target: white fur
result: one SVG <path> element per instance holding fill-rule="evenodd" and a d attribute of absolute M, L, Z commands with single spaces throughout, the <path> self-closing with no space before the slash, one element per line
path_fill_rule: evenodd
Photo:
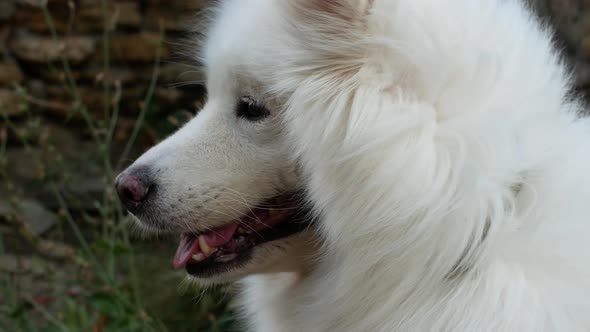
<path fill-rule="evenodd" d="M 223 89 L 223 82 L 236 73 L 256 82 L 279 101 L 294 156 L 302 163 L 309 197 L 321 218 L 320 228 L 325 240 L 320 261 L 308 275 L 295 281 L 276 282 L 281 276 L 253 276 L 246 281 L 247 307 L 257 331 L 590 331 L 590 134 L 586 121 L 576 118 L 581 106 L 568 98 L 569 78 L 551 44 L 550 35 L 517 0 L 429 0 L 319 1 L 235 0 L 221 4 L 204 53 L 211 88 Z"/>
<path fill-rule="evenodd" d="M 590 331 L 590 132 L 587 121 L 576 116 L 582 107 L 569 96 L 570 80 L 551 44 L 550 35 L 518 0 L 225 0 L 218 6 L 202 55 L 207 74 L 209 100 L 202 113 L 174 135 L 135 162 L 158 170 L 158 212 L 139 217 L 166 229 L 183 231 L 216 227 L 241 214 L 260 199 L 303 186 L 319 218 L 317 238 L 308 232 L 257 249 L 251 263 L 245 269 L 200 282 L 225 281 L 248 275 L 241 297 L 245 315 L 254 331 Z M 253 125 L 235 117 L 235 101 L 244 95 L 253 96 L 272 111 L 272 118 Z"/>

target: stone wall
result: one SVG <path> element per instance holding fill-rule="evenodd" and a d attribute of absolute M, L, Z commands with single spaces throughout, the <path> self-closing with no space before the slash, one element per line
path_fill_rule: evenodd
<path fill-rule="evenodd" d="M 105 99 L 103 83 L 108 80 L 115 91 L 120 86 L 121 95 L 119 99 L 122 115 L 132 120 L 138 111 L 147 91 L 156 61 L 157 49 L 161 46 L 161 65 L 152 105 L 162 112 L 181 109 L 193 110 L 203 94 L 202 88 L 198 84 L 174 89 L 174 85 L 202 80 L 199 73 L 182 54 L 185 48 L 176 45 L 188 36 L 185 28 L 205 2 L 204 0 L 110 0 L 107 9 L 101 0 L 48 0 L 48 6 L 59 41 L 53 40 L 47 19 L 38 3 L 46 0 L 1 0 L 0 6 L 0 100 L 10 115 L 17 117 L 25 111 L 23 105 L 40 114 L 57 119 L 71 116 L 73 97 L 67 87 L 67 79 L 61 61 L 62 56 L 66 58 L 71 66 L 72 75 L 79 87 L 79 93 L 82 101 L 97 118 L 102 118 Z M 104 32 L 105 22 L 109 29 L 108 53 L 104 52 Z M 104 64 L 105 54 L 109 55 L 109 76 L 105 76 Z M 14 89 L 17 84 L 23 89 Z M 108 102 L 113 103 L 111 94 Z"/>
<path fill-rule="evenodd" d="M 559 48 L 562 49 L 574 72 L 576 77 L 577 88 L 587 97 L 590 91 L 590 4 L 588 0 L 530 0 L 533 6 L 544 21 L 549 23 L 556 33 L 556 42 Z"/>

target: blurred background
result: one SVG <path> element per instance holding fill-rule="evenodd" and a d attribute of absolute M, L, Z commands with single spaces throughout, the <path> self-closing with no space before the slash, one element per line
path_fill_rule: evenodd
<path fill-rule="evenodd" d="M 0 331 L 215 331 L 240 330 L 234 320 L 231 289 L 221 287 L 205 290 L 182 286 L 184 271 L 172 271 L 171 261 L 176 247 L 174 239 L 143 239 L 129 230 L 125 213 L 116 199 L 112 184 L 117 173 L 144 151 L 183 124 L 199 110 L 205 99 L 202 74 L 192 56 L 191 42 L 201 33 L 191 24 L 210 0 L 0 0 Z M 556 44 L 563 50 L 576 78 L 576 92 L 585 97 L 590 88 L 590 3 L 586 0 L 529 0 L 537 13 L 557 31 Z"/>

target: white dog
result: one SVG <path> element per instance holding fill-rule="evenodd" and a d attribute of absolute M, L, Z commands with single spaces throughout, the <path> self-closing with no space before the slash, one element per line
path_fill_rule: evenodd
<path fill-rule="evenodd" d="M 576 115 L 583 108 L 569 95 L 570 81 L 547 32 L 518 0 L 226 0 L 217 5 L 202 56 L 207 75 L 208 101 L 203 110 L 181 130 L 146 153 L 118 178 L 117 188 L 124 203 L 145 228 L 182 235 L 174 261 L 175 268 L 185 267 L 191 279 L 207 284 L 242 279 L 244 315 L 253 331 L 590 331 L 590 126 Z"/>

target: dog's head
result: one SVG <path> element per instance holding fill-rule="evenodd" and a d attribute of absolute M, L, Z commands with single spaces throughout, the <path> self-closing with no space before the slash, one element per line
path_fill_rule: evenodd
<path fill-rule="evenodd" d="M 316 95 L 338 92 L 334 83 L 350 75 L 350 63 L 339 55 L 364 52 L 349 40 L 333 39 L 335 35 L 354 35 L 355 22 L 350 19 L 349 12 L 359 10 L 361 1 L 321 1 L 229 0 L 218 3 L 203 47 L 201 59 L 205 69 L 208 101 L 199 114 L 176 133 L 147 152 L 119 176 L 116 184 L 119 195 L 127 208 L 144 228 L 182 235 L 174 261 L 175 268 L 186 267 L 189 274 L 208 282 L 232 280 L 253 273 L 299 269 L 317 251 L 318 239 L 308 226 L 313 218 L 302 194 L 307 191 L 297 157 L 302 147 L 292 136 L 296 129 L 284 115 L 283 110 L 293 104 L 292 89 L 313 73 L 325 72 L 336 77 L 330 81 L 316 80 L 315 85 L 307 85 L 308 90 L 317 87 Z M 320 137 L 325 124 L 310 122 L 303 125 L 315 130 Z M 334 20 L 325 23 L 323 14 Z M 317 24 L 312 27 L 305 24 L 311 20 Z M 299 100 L 299 108 L 307 101 Z"/>
<path fill-rule="evenodd" d="M 302 180 L 278 115 L 282 105 L 280 99 L 266 90 L 256 72 L 249 70 L 247 62 L 252 60 L 245 52 L 253 45 L 251 39 L 262 32 L 249 15 L 238 15 L 242 2 L 234 1 L 232 6 L 221 8 L 222 15 L 212 29 L 204 48 L 203 59 L 207 76 L 208 101 L 198 114 L 174 134 L 145 153 L 117 177 L 116 190 L 125 206 L 142 228 L 156 232 L 178 234 L 180 238 L 173 264 L 175 268 L 186 268 L 188 274 L 206 283 L 231 281 L 249 274 L 297 270 L 310 257 L 316 242 L 309 227 L 312 217 L 304 201 Z"/>

